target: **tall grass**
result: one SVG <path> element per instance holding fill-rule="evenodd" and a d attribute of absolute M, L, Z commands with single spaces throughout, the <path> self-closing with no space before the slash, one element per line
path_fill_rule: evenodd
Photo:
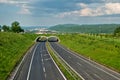
<path fill-rule="evenodd" d="M 22 34 L 12 33 L 8 33 L 0 32 L 0 80 L 5 80 L 15 66 L 16 64 L 21 58 L 27 50 L 34 42 L 33 42 L 36 37 L 36 35 L 30 34 Z"/>
<path fill-rule="evenodd" d="M 120 40 L 119 38 L 115 39 L 111 37 L 108 37 L 108 38 L 104 36 L 100 37 L 102 36 L 89 35 L 83 34 L 65 34 L 63 35 L 59 35 L 59 37 L 61 41 L 60 43 L 64 45 L 70 49 L 76 52 L 89 58 L 102 64 L 113 69 L 118 70 L 116 71 L 120 72 Z"/>

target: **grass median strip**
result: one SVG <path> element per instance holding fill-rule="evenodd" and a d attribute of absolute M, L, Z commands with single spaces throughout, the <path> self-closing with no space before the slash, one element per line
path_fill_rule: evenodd
<path fill-rule="evenodd" d="M 70 67 L 66 64 L 65 63 L 60 57 L 56 54 L 55 53 L 51 48 L 48 42 L 47 43 L 47 47 L 50 54 L 60 69 L 68 80 L 82 80 Z"/>

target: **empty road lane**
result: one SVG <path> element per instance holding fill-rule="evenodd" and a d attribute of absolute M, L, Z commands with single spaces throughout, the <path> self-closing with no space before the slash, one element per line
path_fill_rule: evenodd
<path fill-rule="evenodd" d="M 54 42 L 49 43 L 51 44 L 51 46 L 61 58 L 65 60 L 65 63 L 66 61 L 68 65 L 69 63 L 69 67 L 70 66 L 79 74 L 85 79 L 83 80 L 120 80 L 120 74 L 109 69 L 104 67 L 105 66 L 102 66 L 96 63 L 81 56 L 76 54 L 73 52 L 65 48 L 59 44 Z"/>
<path fill-rule="evenodd" d="M 22 63 L 19 69 L 18 70 L 18 71 L 15 77 L 14 76 L 14 80 L 65 80 L 65 78 L 58 68 L 57 67 L 51 58 L 46 48 L 45 42 L 39 42 L 41 43 L 36 43 L 35 48 L 34 46 L 33 50 L 30 50 L 32 51 L 28 53 L 28 54 Z"/>

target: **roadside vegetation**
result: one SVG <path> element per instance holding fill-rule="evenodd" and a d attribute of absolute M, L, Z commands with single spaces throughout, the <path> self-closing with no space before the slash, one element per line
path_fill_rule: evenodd
<path fill-rule="evenodd" d="M 24 31 L 21 27 L 19 22 L 15 21 L 11 23 L 11 26 L 3 25 L 2 27 L 0 24 L 0 33 L 1 31 L 4 32 L 13 32 L 17 33 L 24 32 Z"/>
<path fill-rule="evenodd" d="M 50 56 L 51 55 L 55 62 L 58 66 L 67 79 L 68 80 L 81 80 L 79 76 L 66 64 L 65 63 L 56 53 L 52 50 L 49 44 L 50 43 L 47 43 L 47 47 L 49 52 L 50 52 Z"/>
<path fill-rule="evenodd" d="M 97 34 L 64 34 L 62 35 L 58 35 L 60 39 L 60 43 L 67 47 L 67 48 L 72 50 L 93 60 L 97 62 L 113 69 L 119 72 L 120 72 L 120 36 L 115 37 L 115 35 L 113 38 L 113 35 Z"/>
<path fill-rule="evenodd" d="M 0 32 L 0 80 L 6 80 L 8 76 L 9 76 L 11 71 L 13 70 L 16 65 L 17 64 L 18 64 L 22 57 L 28 49 L 33 44 L 35 39 L 37 35 L 33 34 L 22 34 L 7 32 Z"/>
<path fill-rule="evenodd" d="M 76 33 L 68 34 L 61 33 L 63 34 L 52 34 L 52 36 L 58 36 L 60 40 L 60 43 L 72 50 L 93 60 L 97 62 L 113 69 L 119 72 L 120 72 L 120 27 L 119 27 L 115 29 L 113 34 L 80 34 Z M 9 75 L 14 68 L 19 62 L 22 58 L 23 56 L 32 44 L 34 44 L 35 37 L 39 36 L 34 34 L 20 33 L 25 31 L 20 27 L 19 22 L 16 22 L 16 21 L 11 24 L 11 27 L 5 25 L 1 26 L 0 26 L 0 80 L 6 80 Z M 50 52 L 53 58 L 56 62 L 57 64 L 63 72 L 67 79 L 72 80 L 76 79 L 76 75 L 74 75 L 74 72 L 70 71 L 70 68 L 64 64 L 62 60 L 56 55 L 54 53 L 50 48 Z M 40 35 L 43 36 L 51 36 L 51 34 L 43 34 L 45 35 Z M 3 29 L 4 31 L 5 32 L 1 32 Z"/>
<path fill-rule="evenodd" d="M 117 27 L 114 31 L 114 36 L 116 37 L 120 37 L 120 27 Z"/>

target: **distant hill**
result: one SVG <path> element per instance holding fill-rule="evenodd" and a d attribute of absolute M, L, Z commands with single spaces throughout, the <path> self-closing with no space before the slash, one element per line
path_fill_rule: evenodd
<path fill-rule="evenodd" d="M 116 27 L 120 26 L 120 24 L 101 24 L 89 25 L 85 25 L 71 24 L 61 24 L 63 25 L 58 25 L 50 27 L 49 29 L 51 30 L 55 30 L 61 32 L 73 33 L 77 32 L 80 33 L 113 33 L 113 31 L 114 31 Z"/>

